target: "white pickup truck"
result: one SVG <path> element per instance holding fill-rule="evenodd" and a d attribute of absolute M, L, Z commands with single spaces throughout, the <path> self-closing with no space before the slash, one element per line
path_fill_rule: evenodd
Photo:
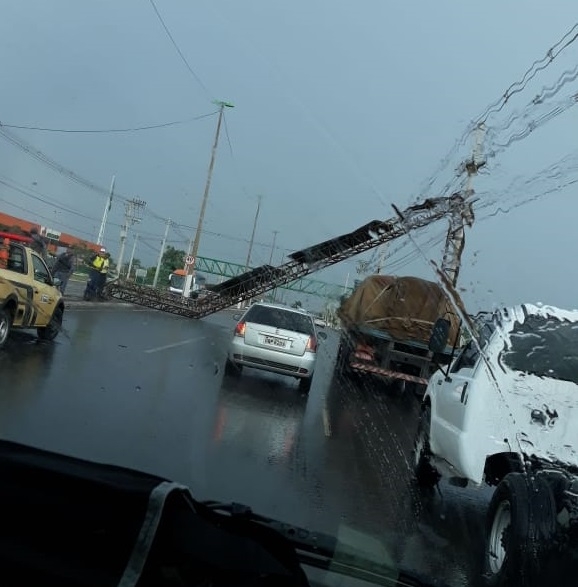
<path fill-rule="evenodd" d="M 497 486 L 488 508 L 483 565 L 484 583 L 489 586 L 530 585 L 557 561 L 561 560 L 577 573 L 578 515 L 578 311 L 565 311 L 549 306 L 525 304 L 521 306 L 497 311 L 479 329 L 478 335 L 463 348 L 447 370 L 435 372 L 427 386 L 413 452 L 414 475 L 419 485 L 426 488 L 434 487 L 441 477 L 451 477 L 465 484 Z M 432 351 L 443 344 L 443 334 L 436 339 L 435 331 L 429 346 Z"/>

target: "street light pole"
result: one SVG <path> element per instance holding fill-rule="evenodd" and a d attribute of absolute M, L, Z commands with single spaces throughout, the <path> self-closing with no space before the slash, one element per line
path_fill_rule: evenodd
<path fill-rule="evenodd" d="M 153 281 L 153 287 L 157 287 L 158 280 L 161 266 L 165 250 L 166 242 L 168 237 L 169 229 L 171 225 L 171 221 L 172 220 L 168 219 L 166 225 L 165 232 L 162 241 L 156 268 Z"/>
<path fill-rule="evenodd" d="M 270 254 L 269 263 L 267 263 L 271 266 L 274 253 L 276 241 L 276 238 L 279 231 L 275 230 L 273 232 L 274 235 L 271 250 Z"/>
<path fill-rule="evenodd" d="M 245 266 L 245 273 L 249 268 L 250 264 L 250 260 L 253 246 L 257 223 L 259 215 L 262 197 L 260 194 L 258 197 L 258 202 L 253 224 L 252 232 L 250 240 L 247 258 Z"/>
<path fill-rule="evenodd" d="M 232 104 L 221 101 L 214 102 L 219 106 L 219 113 L 216 131 L 211 153 L 211 157 L 198 222 L 192 247 L 189 253 L 192 258 L 193 262 L 185 266 L 186 273 L 187 273 L 183 290 L 183 297 L 189 297 L 195 269 L 205 212 L 209 194 L 216 154 L 225 106 L 229 108 L 235 107 Z"/>
<path fill-rule="evenodd" d="M 127 279 L 130 279 L 130 274 L 131 272 L 134 259 L 138 240 L 139 239 L 139 235 L 137 233 L 134 237 L 134 241 L 130 259 L 127 274 Z"/>
<path fill-rule="evenodd" d="M 107 217 L 112 205 L 113 196 L 115 184 L 115 175 L 112 178 L 109 195 L 106 203 L 100 228 L 97 239 L 97 244 L 102 246 L 104 241 L 104 237 L 107 219 Z"/>

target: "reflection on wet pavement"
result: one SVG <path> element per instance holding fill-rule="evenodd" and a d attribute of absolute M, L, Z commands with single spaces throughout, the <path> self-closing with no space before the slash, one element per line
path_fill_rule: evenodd
<path fill-rule="evenodd" d="M 197 498 L 246 503 L 262 514 L 337 536 L 357 531 L 379 541 L 394 561 L 457 585 L 467 585 L 466 578 L 476 567 L 487 495 L 443 485 L 441 493 L 423 497 L 413 486 L 408 463 L 417 421 L 418 403 L 414 397 L 384 390 L 381 386 L 356 383 L 332 375 L 338 336 L 331 332 L 321 347 L 317 370 L 309 395 L 300 392 L 294 379 L 246 369 L 240 378 L 224 376 L 225 351 L 234 323 L 227 312 L 200 322 L 139 310 L 106 310 L 97 311 L 69 310 L 64 323 L 69 337 L 59 337 L 55 344 L 39 344 L 33 335 L 18 333 L 0 356 L 0 437 L 80 457 L 137 468 L 188 484 Z"/>

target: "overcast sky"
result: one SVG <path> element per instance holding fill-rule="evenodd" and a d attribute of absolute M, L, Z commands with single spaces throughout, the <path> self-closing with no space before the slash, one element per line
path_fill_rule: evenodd
<path fill-rule="evenodd" d="M 157 8 L 195 75 L 187 69 L 164 31 L 149 0 L 101 0 L 97 2 L 24 0 L 4 3 L 0 29 L 2 88 L 0 95 L 1 124 L 68 129 L 122 129 L 189 119 L 216 111 L 212 99 L 232 102 L 220 139 L 200 255 L 244 263 L 258 194 L 263 198 L 252 264 L 268 262 L 274 229 L 279 232 L 274 262 L 279 263 L 283 249 L 294 250 L 348 231 L 375 218 L 391 218 L 393 203 L 402 208 L 424 196 L 444 195 L 456 167 L 471 152 L 472 144 L 465 140 L 440 169 L 440 162 L 472 122 L 573 26 L 577 13 L 574 1 L 492 0 L 484 3 L 368 0 L 352 2 L 337 0 L 278 2 L 250 0 L 156 0 Z M 486 149 L 490 154 L 485 174 L 475 179 L 477 221 L 469 231 L 460 283 L 471 309 L 524 301 L 540 301 L 576 308 L 575 227 L 578 209 L 575 187 L 563 187 L 578 176 L 577 109 L 567 107 L 578 86 L 571 76 L 535 106 L 532 99 L 578 65 L 578 41 L 567 48 L 487 122 Z M 166 217 L 190 227 L 197 222 L 217 118 L 213 116 L 169 127 L 141 132 L 88 134 L 7 129 L 53 160 L 106 189 L 114 173 L 119 194 L 146 200 L 148 212 L 139 228 L 144 238 L 136 256 L 154 265 Z M 69 180 L 5 140 L 0 142 L 0 210 L 88 238 L 96 238 L 106 198 Z M 441 221 L 416 235 L 418 245 L 402 240 L 390 244 L 386 272 L 434 278 L 424 258 L 440 260 L 446 224 Z M 118 253 L 123 204 L 115 200 L 105 239 L 114 256 Z M 339 284 L 356 277 L 353 260 L 315 276 Z M 172 245 L 183 247 L 192 229 L 171 230 Z M 536 121 L 538 127 L 526 139 L 510 142 Z M 534 196 L 539 199 L 493 216 Z M 557 107 L 562 113 L 548 121 L 547 114 Z"/>

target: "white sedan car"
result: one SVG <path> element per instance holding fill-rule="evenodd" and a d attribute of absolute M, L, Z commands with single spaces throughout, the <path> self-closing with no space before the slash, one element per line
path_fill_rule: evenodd
<path fill-rule="evenodd" d="M 239 375 L 244 366 L 296 377 L 299 381 L 299 389 L 308 393 L 310 388 L 317 358 L 318 338 L 326 338 L 325 332 L 317 332 L 313 317 L 303 310 L 290 308 L 282 305 L 258 302 L 254 304 L 239 318 L 229 347 L 225 373 L 232 375 Z"/>

